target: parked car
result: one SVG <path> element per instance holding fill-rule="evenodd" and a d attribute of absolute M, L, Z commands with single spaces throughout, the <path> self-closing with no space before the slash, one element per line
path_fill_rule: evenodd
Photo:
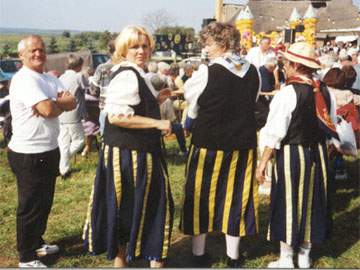
<path fill-rule="evenodd" d="M 8 78 L 6 79 L 11 79 L 15 74 L 22 66 L 22 62 L 18 59 L 1 59 L 0 62 L 0 72 Z"/>

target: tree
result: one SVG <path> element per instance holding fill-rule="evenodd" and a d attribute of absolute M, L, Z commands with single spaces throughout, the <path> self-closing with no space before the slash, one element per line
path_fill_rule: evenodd
<path fill-rule="evenodd" d="M 110 32 L 109 31 L 105 31 L 101 33 L 99 40 L 99 45 L 102 50 L 106 50 L 107 48 L 108 43 L 109 43 L 112 38 L 112 36 Z"/>
<path fill-rule="evenodd" d="M 75 52 L 77 50 L 77 46 L 76 42 L 74 38 L 71 38 L 68 45 L 67 50 L 67 51 L 71 52 Z"/>
<path fill-rule="evenodd" d="M 6 43 L 5 43 L 2 50 L 2 56 L 6 57 L 9 56 L 10 56 L 11 50 L 10 45 Z"/>
<path fill-rule="evenodd" d="M 176 19 L 171 16 L 168 11 L 163 9 L 161 9 L 145 14 L 142 18 L 142 22 L 152 33 L 156 33 L 159 29 L 164 27 L 173 25 L 176 23 Z"/>
<path fill-rule="evenodd" d="M 48 44 L 48 49 L 49 53 L 58 53 L 59 51 L 56 39 L 55 37 L 51 37 L 50 42 L 49 46 Z"/>
<path fill-rule="evenodd" d="M 63 31 L 62 36 L 66 38 L 70 38 L 71 36 L 70 32 L 68 31 Z"/>
<path fill-rule="evenodd" d="M 88 49 L 92 52 L 96 51 L 93 43 L 93 41 L 90 37 L 90 40 L 89 38 L 86 45 L 87 49 Z"/>

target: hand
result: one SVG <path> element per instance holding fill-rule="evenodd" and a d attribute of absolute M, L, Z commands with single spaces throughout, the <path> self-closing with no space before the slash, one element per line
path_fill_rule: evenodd
<path fill-rule="evenodd" d="M 186 129 L 184 129 L 184 135 L 186 138 L 190 136 L 190 131 Z"/>
<path fill-rule="evenodd" d="M 263 184 L 265 180 L 265 176 L 266 164 L 262 163 L 259 163 L 261 164 L 257 167 L 255 175 L 257 179 L 259 184 Z"/>
<path fill-rule="evenodd" d="M 68 91 L 64 91 L 66 92 L 61 92 L 58 97 L 56 102 L 59 107 L 64 111 L 70 111 L 76 108 L 76 100 L 72 94 Z"/>
<path fill-rule="evenodd" d="M 165 89 L 160 90 L 157 99 L 159 103 L 160 104 L 164 102 L 167 98 L 171 97 L 171 90 L 169 88 L 165 88 Z"/>
<path fill-rule="evenodd" d="M 164 132 L 164 135 L 167 136 L 171 134 L 172 132 L 171 126 L 171 122 L 168 120 L 158 120 L 158 124 L 157 129 L 158 129 Z"/>

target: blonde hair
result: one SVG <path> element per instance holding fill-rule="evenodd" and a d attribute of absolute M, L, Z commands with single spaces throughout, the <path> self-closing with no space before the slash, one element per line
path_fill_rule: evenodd
<path fill-rule="evenodd" d="M 115 51 L 112 58 L 113 63 L 116 64 L 126 60 L 125 58 L 128 51 L 128 49 L 137 44 L 140 36 L 143 35 L 147 38 L 149 42 L 149 46 L 152 52 L 155 46 L 155 43 L 151 34 L 144 28 L 140 26 L 126 26 L 117 37 L 115 40 Z"/>

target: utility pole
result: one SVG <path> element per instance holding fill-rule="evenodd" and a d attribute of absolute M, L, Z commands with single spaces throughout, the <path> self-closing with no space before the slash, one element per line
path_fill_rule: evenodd
<path fill-rule="evenodd" d="M 215 11 L 215 17 L 216 21 L 220 22 L 222 21 L 223 9 L 223 0 L 216 0 Z"/>

